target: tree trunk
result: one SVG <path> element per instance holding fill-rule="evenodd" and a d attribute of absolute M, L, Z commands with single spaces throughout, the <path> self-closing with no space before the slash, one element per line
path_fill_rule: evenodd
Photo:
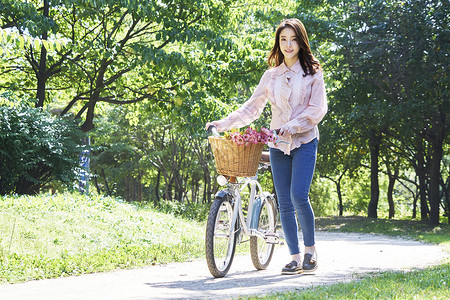
<path fill-rule="evenodd" d="M 380 133 L 373 131 L 371 134 L 369 142 L 371 162 L 371 196 L 368 208 L 368 218 L 377 218 L 377 209 L 379 198 L 379 190 L 378 173 L 379 169 L 378 166 L 381 138 Z"/>
<path fill-rule="evenodd" d="M 428 220 L 428 216 L 429 212 L 427 201 L 427 185 L 426 183 L 427 179 L 427 175 L 425 165 L 425 156 L 423 146 L 423 141 L 420 139 L 418 139 L 417 148 L 417 164 L 416 173 L 419 179 L 419 190 L 420 204 L 421 220 L 424 221 Z"/>
<path fill-rule="evenodd" d="M 191 185 L 191 202 L 195 203 L 197 202 L 196 197 L 197 197 L 198 181 L 196 180 L 197 181 L 192 180 Z"/>
<path fill-rule="evenodd" d="M 212 195 L 211 186 L 211 176 L 209 172 L 207 174 L 206 171 L 203 175 L 204 183 L 203 199 L 203 203 L 211 203 L 211 193 Z"/>
<path fill-rule="evenodd" d="M 88 132 L 95 127 L 93 122 L 94 116 L 94 112 L 96 104 L 100 96 L 100 93 L 104 86 L 104 77 L 109 64 L 107 60 L 103 58 L 100 65 L 95 82 L 96 89 L 94 91 L 90 96 L 87 106 L 87 111 L 85 121 L 81 126 L 81 130 L 84 132 Z M 81 116 L 82 111 L 85 111 L 83 107 L 82 110 L 76 116 Z"/>
<path fill-rule="evenodd" d="M 412 219 L 415 219 L 417 216 L 417 197 L 414 197 L 413 204 L 413 208 Z"/>
<path fill-rule="evenodd" d="M 433 227 L 439 225 L 440 193 L 439 187 L 440 185 L 440 166 L 443 154 L 443 143 L 445 135 L 445 119 L 443 111 L 441 107 L 439 107 L 440 109 L 436 117 L 439 120 L 436 120 L 434 128 L 436 128 L 435 136 L 432 140 L 431 144 L 432 154 L 431 162 L 430 179 L 429 191 L 430 199 L 430 212 L 429 225 Z"/>
<path fill-rule="evenodd" d="M 209 148 L 205 148 L 199 143 L 197 139 L 194 139 L 193 142 L 194 143 L 193 148 L 197 155 L 198 159 L 203 172 L 203 179 L 204 185 L 202 199 L 202 204 L 211 203 L 211 189 L 210 191 L 211 175 L 209 170 L 209 166 L 208 162 L 211 162 L 211 158 L 212 156 Z M 199 191 L 200 189 L 200 183 L 199 185 Z"/>
<path fill-rule="evenodd" d="M 196 183 L 195 196 L 195 203 L 201 203 L 200 200 L 200 191 L 201 181 L 199 180 L 198 179 Z"/>
<path fill-rule="evenodd" d="M 341 181 L 347 170 L 346 168 L 339 177 L 336 183 L 337 192 L 339 201 L 339 216 L 343 216 L 343 209 L 344 211 L 343 204 L 343 200 L 341 188 Z"/>
<path fill-rule="evenodd" d="M 130 190 L 129 175 L 126 175 L 125 178 L 125 189 L 124 193 L 125 199 L 128 203 L 130 200 Z"/>
<path fill-rule="evenodd" d="M 344 171 L 339 177 L 337 180 L 334 180 L 333 178 L 326 176 L 323 177 L 326 178 L 331 181 L 336 185 L 336 189 L 338 198 L 338 204 L 339 216 L 343 216 L 343 200 L 341 188 L 341 180 L 344 175 L 346 171 Z"/>
<path fill-rule="evenodd" d="M 36 95 L 37 101 L 35 105 L 36 108 L 44 106 L 47 76 L 47 52 L 46 48 L 42 45 L 41 47 L 39 63 L 37 73 L 36 75 L 37 79 L 37 88 Z M 43 16 L 47 18 L 49 17 L 49 0 L 44 0 L 43 12 Z M 43 40 L 48 40 L 48 35 L 47 31 L 43 31 L 41 36 Z"/>
<path fill-rule="evenodd" d="M 155 185 L 155 198 L 154 203 L 156 207 L 160 202 L 159 188 L 160 182 L 161 172 L 158 168 L 157 179 Z"/>
<path fill-rule="evenodd" d="M 93 129 L 94 129 L 93 118 L 94 120 L 94 113 L 96 102 L 96 100 L 92 99 L 90 99 L 88 105 L 86 117 L 85 121 L 81 126 L 81 130 L 84 132 L 88 132 Z"/>
<path fill-rule="evenodd" d="M 111 196 L 112 195 L 108 183 L 105 173 L 104 168 L 101 169 L 103 179 L 104 179 L 106 191 L 108 196 Z"/>
<path fill-rule="evenodd" d="M 337 191 L 339 202 L 339 216 L 343 216 L 343 200 L 342 198 L 341 185 L 339 180 L 336 184 Z"/>
<path fill-rule="evenodd" d="M 397 181 L 407 190 L 411 193 L 413 201 L 413 208 L 412 219 L 415 219 L 417 216 L 417 202 L 419 195 L 418 193 L 419 192 L 414 192 L 414 190 L 410 188 L 406 185 L 400 180 L 399 179 L 398 181 L 399 177 L 397 177 Z M 417 175 L 416 173 L 416 178 L 414 181 L 410 181 L 415 184 L 416 188 L 415 189 L 416 191 L 418 190 L 418 186 L 416 182 L 417 180 Z M 415 169 L 415 166 L 414 167 Z"/>
<path fill-rule="evenodd" d="M 446 198 L 445 196 L 446 202 L 445 200 L 446 206 L 446 213 L 448 218 L 448 222 L 450 225 L 450 183 L 449 181 L 450 177 L 447 178 L 446 191 Z"/>
<path fill-rule="evenodd" d="M 101 193 L 100 186 L 99 188 L 98 181 L 98 175 L 97 170 L 94 170 L 94 175 L 95 173 L 94 179 L 94 183 L 98 194 L 100 195 Z"/>
<path fill-rule="evenodd" d="M 141 180 L 142 182 L 142 173 L 144 173 L 140 170 L 139 169 L 139 174 L 137 180 L 138 187 L 137 194 L 137 201 L 141 202 L 143 201 L 142 194 L 142 185 L 143 187 Z"/>
<path fill-rule="evenodd" d="M 440 182 L 442 188 L 444 200 L 444 215 L 448 217 L 448 222 L 450 225 L 450 177 L 447 177 L 447 179 L 444 183 L 444 180 L 441 175 Z"/>
<path fill-rule="evenodd" d="M 394 217 L 395 213 L 395 207 L 393 199 L 393 194 L 395 182 L 397 178 L 399 173 L 399 169 L 397 167 L 395 170 L 393 175 L 388 167 L 388 173 L 389 181 L 387 195 L 389 207 L 389 219 L 391 219 Z"/>

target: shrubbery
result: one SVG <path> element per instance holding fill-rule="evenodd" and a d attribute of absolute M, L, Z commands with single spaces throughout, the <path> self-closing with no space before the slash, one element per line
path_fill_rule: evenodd
<path fill-rule="evenodd" d="M 0 106 L 0 194 L 8 194 L 12 193 L 23 194 L 36 194 L 51 181 L 56 180 L 68 183 L 75 179 L 77 168 L 78 156 L 82 148 L 80 144 L 82 140 L 83 134 L 73 121 L 53 117 L 49 113 L 39 109 L 24 107 L 14 107 Z"/>
<path fill-rule="evenodd" d="M 192 202 L 186 203 L 188 202 L 181 202 L 175 201 L 161 200 L 156 209 L 161 212 L 167 214 L 171 214 L 177 217 L 181 217 L 189 220 L 204 221 L 207 219 L 210 205 L 201 203 Z"/>

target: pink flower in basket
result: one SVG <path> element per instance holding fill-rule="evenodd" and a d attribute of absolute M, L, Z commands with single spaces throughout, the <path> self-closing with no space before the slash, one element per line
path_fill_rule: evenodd
<path fill-rule="evenodd" d="M 255 144 L 259 143 L 266 144 L 269 142 L 275 142 L 275 137 L 272 132 L 268 129 L 263 127 L 259 132 L 249 127 L 243 132 L 237 130 L 233 130 L 224 134 L 225 138 L 230 139 L 238 145 L 240 146 L 243 145 L 247 146 L 251 144 Z"/>

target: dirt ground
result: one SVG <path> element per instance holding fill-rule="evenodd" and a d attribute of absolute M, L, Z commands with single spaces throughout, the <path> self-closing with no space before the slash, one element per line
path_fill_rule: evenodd
<path fill-rule="evenodd" d="M 353 280 L 359 274 L 390 270 L 406 270 L 421 268 L 439 263 L 448 256 L 440 247 L 410 240 L 391 238 L 379 235 L 327 232 L 317 232 L 317 243 L 319 267 L 316 273 L 308 275 L 280 275 L 281 268 L 290 261 L 287 246 L 277 246 L 271 263 L 267 270 L 259 271 L 254 269 L 250 257 L 245 255 L 236 257 L 226 278 L 215 279 L 210 275 L 204 259 L 190 262 L 154 266 L 130 270 L 120 270 L 112 272 L 27 282 L 0 286 L 0 300 L 16 300 L 87 299 L 122 299 L 231 299 L 241 296 L 263 294 L 280 291 L 285 291 Z"/>

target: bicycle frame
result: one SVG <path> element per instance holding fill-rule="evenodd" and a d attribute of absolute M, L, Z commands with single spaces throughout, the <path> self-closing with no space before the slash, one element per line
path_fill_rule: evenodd
<path fill-rule="evenodd" d="M 267 242 L 278 243 L 278 240 L 275 236 L 271 238 L 257 230 L 257 222 L 262 205 L 262 201 L 267 202 L 267 198 L 260 184 L 256 179 L 256 177 L 250 178 L 246 177 L 235 183 L 232 182 L 228 183 L 228 189 L 234 198 L 234 206 L 232 220 L 232 225 L 229 234 L 232 235 L 236 230 L 236 222 L 239 216 L 241 228 L 244 232 L 245 235 L 252 236 L 256 236 L 266 240 L 271 239 Z M 246 220 L 244 217 L 242 206 L 242 202 L 241 193 L 247 185 L 250 185 L 250 193 L 248 211 Z"/>

